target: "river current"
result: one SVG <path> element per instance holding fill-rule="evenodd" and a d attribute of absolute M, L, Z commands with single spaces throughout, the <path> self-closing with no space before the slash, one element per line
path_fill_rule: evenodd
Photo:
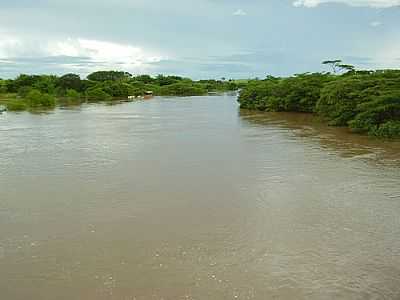
<path fill-rule="evenodd" d="M 46 114 L 10 113 L 0 115 L 0 300 L 87 300 L 272 299 L 400 299 L 400 143 L 351 134 L 344 129 L 327 127 L 310 115 L 240 111 L 233 95 L 206 97 L 170 98 L 157 97 L 151 100 L 113 105 L 95 104 L 72 108 L 60 108 Z"/>

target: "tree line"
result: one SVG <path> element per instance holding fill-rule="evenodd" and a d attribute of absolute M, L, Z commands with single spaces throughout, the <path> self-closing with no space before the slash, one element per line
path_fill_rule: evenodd
<path fill-rule="evenodd" d="M 353 66 L 344 64 L 339 59 L 322 62 L 331 66 L 333 72 L 297 74 L 293 76 L 284 78 L 269 76 L 263 80 L 251 80 L 241 92 L 239 98 L 240 107 L 244 109 L 280 112 L 304 112 L 317 114 L 331 125 L 338 126 L 347 126 L 353 131 L 381 137 L 400 137 L 400 70 L 388 70 L 358 71 Z"/>
<path fill-rule="evenodd" d="M 98 71 L 88 75 L 84 80 L 78 74 L 66 74 L 62 76 L 48 75 L 32 75 L 22 74 L 14 79 L 0 80 L 0 102 L 6 105 L 9 110 L 23 110 L 33 108 L 49 108 L 53 107 L 58 103 L 78 103 L 86 101 L 111 101 L 117 99 L 125 99 L 130 96 L 142 96 L 148 91 L 152 91 L 154 95 L 167 96 L 191 96 L 204 95 L 210 92 L 221 92 L 237 90 L 240 85 L 233 80 L 213 80 L 215 79 L 194 81 L 188 78 L 177 76 L 173 76 L 159 75 L 155 77 L 148 75 L 140 75 L 134 76 L 128 72 L 120 71 Z"/>

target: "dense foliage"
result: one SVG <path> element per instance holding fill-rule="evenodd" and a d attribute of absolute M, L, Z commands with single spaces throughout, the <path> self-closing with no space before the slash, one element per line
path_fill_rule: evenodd
<path fill-rule="evenodd" d="M 35 107 L 39 108 L 41 107 L 46 108 L 50 108 L 55 106 L 55 99 L 52 95 L 43 93 L 42 94 L 39 90 L 33 89 L 26 95 L 25 99 L 27 100 L 27 104 L 31 107 Z"/>
<path fill-rule="evenodd" d="M 126 79 L 128 79 L 132 76 L 130 73 L 121 71 L 97 71 L 87 76 L 88 80 L 95 81 L 103 82 L 106 81 L 118 81 Z"/>
<path fill-rule="evenodd" d="M 0 104 L 5 104 L 9 110 L 42 109 L 54 107 L 57 102 L 66 105 L 79 103 L 83 101 L 109 101 L 128 98 L 130 96 L 134 96 L 139 97 L 145 95 L 146 91 L 151 91 L 154 95 L 173 96 L 191 96 L 202 95 L 212 92 L 224 92 L 238 89 L 241 85 L 232 80 L 204 80 L 196 81 L 178 76 L 171 76 L 159 75 L 155 77 L 147 75 L 142 75 L 134 76 L 129 73 L 121 71 L 99 71 L 88 75 L 86 79 L 81 79 L 79 75 L 75 74 L 66 74 L 60 77 L 50 75 L 30 75 L 22 74 L 13 80 L 0 80 Z"/>
<path fill-rule="evenodd" d="M 320 92 L 325 84 L 333 80 L 332 75 L 315 73 L 313 74 L 303 74 L 288 78 L 277 78 L 269 76 L 264 80 L 258 80 L 250 81 L 246 87 L 241 92 L 239 99 L 242 108 L 272 111 L 287 111 L 310 112 L 314 111 L 315 106 L 320 97 Z"/>
<path fill-rule="evenodd" d="M 400 136 L 400 70 L 357 71 L 350 66 L 328 61 L 328 63 L 334 63 L 333 67 L 345 69 L 347 72 L 341 75 L 325 73 L 302 74 L 287 78 L 268 77 L 264 80 L 252 80 L 241 92 L 239 98 L 241 108 L 269 111 L 313 112 L 318 114 L 328 121 L 331 125 L 346 126 L 357 132 L 364 132 L 371 135 L 389 137 Z"/>
<path fill-rule="evenodd" d="M 171 84 L 162 86 L 159 91 L 160 96 L 161 95 L 167 96 L 180 95 L 184 96 L 199 95 L 203 95 L 208 92 L 207 91 L 205 87 L 201 85 L 189 83 L 181 82 Z"/>

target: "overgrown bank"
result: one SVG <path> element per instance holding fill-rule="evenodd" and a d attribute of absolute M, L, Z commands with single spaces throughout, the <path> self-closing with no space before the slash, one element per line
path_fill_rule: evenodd
<path fill-rule="evenodd" d="M 255 110 L 280 112 L 278 111 L 303 112 L 316 113 L 331 125 L 340 126 L 348 126 L 354 131 L 382 137 L 400 137 L 400 70 L 359 71 L 349 68 L 346 73 L 339 75 L 328 73 L 305 73 L 286 78 L 278 78 L 270 76 L 263 80 L 252 80 L 242 90 L 239 97 L 240 108 Z"/>
<path fill-rule="evenodd" d="M 232 80 L 204 80 L 194 81 L 190 79 L 177 76 L 169 76 L 159 75 L 155 77 L 144 75 L 133 76 L 129 73 L 120 71 L 99 71 L 88 75 L 86 79 L 81 79 L 79 75 L 75 74 L 67 74 L 60 77 L 51 75 L 29 75 L 23 74 L 14 79 L 0 80 L 0 104 L 5 105 L 8 110 L 16 111 L 30 109 L 50 109 L 54 107 L 58 104 L 77 104 L 88 101 L 111 101 L 115 100 L 126 99 L 130 96 L 141 97 L 148 91 L 152 91 L 153 95 L 170 96 L 191 96 L 204 95 L 211 92 L 223 92 L 236 90 L 242 85 Z"/>

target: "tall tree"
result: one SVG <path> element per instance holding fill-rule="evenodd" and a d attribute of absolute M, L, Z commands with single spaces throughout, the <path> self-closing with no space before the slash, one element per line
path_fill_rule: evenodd
<path fill-rule="evenodd" d="M 327 60 L 322 62 L 323 65 L 327 65 L 331 67 L 334 74 L 335 74 L 340 70 L 338 70 L 340 65 L 342 62 L 343 61 L 338 59 L 336 60 Z"/>

